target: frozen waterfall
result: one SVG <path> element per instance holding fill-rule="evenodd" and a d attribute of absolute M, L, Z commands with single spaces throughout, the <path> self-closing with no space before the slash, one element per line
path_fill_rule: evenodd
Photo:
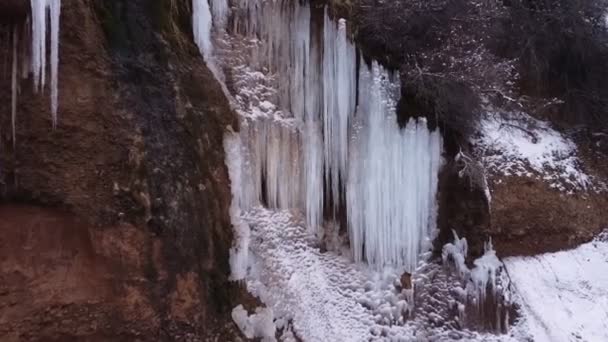
<path fill-rule="evenodd" d="M 233 25 L 218 46 L 217 55 L 232 74 L 228 75 L 241 119 L 240 131 L 241 161 L 227 164 L 240 168 L 239 204 L 244 211 L 259 205 L 301 212 L 310 231 L 322 236 L 324 222 L 345 219 L 354 259 L 378 266 L 391 265 L 414 269 L 421 253 L 428 249 L 435 229 L 437 177 L 441 162 L 442 142 L 439 132 L 431 132 L 423 118 L 410 121 L 405 128 L 399 128 L 396 118 L 396 103 L 400 94 L 398 75 L 392 75 L 375 61 L 369 66 L 362 60 L 358 64 L 356 48 L 349 37 L 347 23 L 343 18 L 334 22 L 327 13 L 314 13 L 306 2 L 248 0 L 235 2 L 231 12 Z M 194 19 L 200 24 L 208 10 L 208 4 L 201 18 Z M 217 17 L 213 8 L 214 22 L 225 20 Z M 220 51 L 223 45 L 229 45 L 228 51 Z"/>

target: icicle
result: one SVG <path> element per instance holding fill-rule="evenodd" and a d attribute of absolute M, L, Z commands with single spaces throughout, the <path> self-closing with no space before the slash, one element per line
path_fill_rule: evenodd
<path fill-rule="evenodd" d="M 52 123 L 54 129 L 57 125 L 58 95 L 58 75 L 59 53 L 59 42 L 60 14 L 61 4 L 60 0 L 50 0 L 50 15 L 51 37 L 51 51 L 50 55 L 51 61 L 51 101 Z"/>
<path fill-rule="evenodd" d="M 340 19 L 338 27 L 330 20 L 326 7 L 324 26 L 323 83 L 323 96 L 324 104 L 323 109 L 324 131 L 323 135 L 325 144 L 324 155 L 326 184 L 331 193 L 332 204 L 334 209 L 340 205 L 340 197 L 343 192 L 343 184 L 347 178 L 348 135 L 349 119 L 354 113 L 356 77 L 356 67 L 355 49 L 346 36 L 346 23 L 344 19 Z"/>
<path fill-rule="evenodd" d="M 34 90 L 37 91 L 44 87 L 45 80 L 46 58 L 46 12 L 47 0 L 31 0 L 32 20 L 32 71 L 34 78 Z"/>
<path fill-rule="evenodd" d="M 200 52 L 207 60 L 211 60 L 213 46 L 211 40 L 211 33 L 212 19 L 209 4 L 206 0 L 192 0 L 193 12 L 192 16 L 193 24 L 193 33 L 195 42 L 198 47 Z"/>
<path fill-rule="evenodd" d="M 235 30 L 244 36 L 245 45 L 250 46 L 251 55 L 244 58 L 249 80 L 256 80 L 255 85 L 242 80 L 243 92 L 239 94 L 246 117 L 241 123 L 241 133 L 247 166 L 244 170 L 247 208 L 264 202 L 271 208 L 303 210 L 308 227 L 315 233 L 322 224 L 324 200 L 334 209 L 345 204 L 350 241 L 356 261 L 365 260 L 379 266 L 389 264 L 404 266 L 411 271 L 416 265 L 420 253 L 428 248 L 435 232 L 437 176 L 441 163 L 441 138 L 438 132 L 430 132 L 424 119 L 410 121 L 405 129 L 398 128 L 395 110 L 400 83 L 375 62 L 371 71 L 363 62 L 359 74 L 360 107 L 355 111 L 357 78 L 355 46 L 348 40 L 346 21 L 333 22 L 325 12 L 323 32 L 314 32 L 319 27 L 311 24 L 310 5 L 283 1 L 241 1 L 235 8 Z M 260 86 L 262 94 L 252 95 L 251 88 Z"/>
<path fill-rule="evenodd" d="M 32 33 L 31 64 L 31 71 L 34 77 L 34 88 L 35 92 L 44 90 L 46 79 L 46 58 L 47 50 L 46 46 L 47 14 L 47 9 L 50 18 L 49 22 L 51 30 L 50 43 L 51 95 L 51 108 L 53 127 L 54 129 L 57 123 L 58 95 L 59 30 L 60 24 L 60 18 L 61 0 L 31 0 L 32 15 L 31 18 Z"/>
<path fill-rule="evenodd" d="M 246 275 L 249 256 L 249 250 L 250 228 L 246 222 L 241 219 L 241 209 L 244 203 L 244 192 L 242 172 L 243 170 L 242 145 L 240 137 L 237 133 L 227 132 L 224 137 L 225 162 L 228 168 L 231 185 L 232 200 L 230 208 L 231 221 L 235 230 L 235 235 L 234 244 L 229 253 L 230 257 L 231 277 L 232 280 L 240 280 L 244 279 Z"/>
<path fill-rule="evenodd" d="M 212 12 L 213 22 L 217 30 L 224 30 L 227 21 L 229 13 L 228 0 L 211 0 L 211 8 Z"/>
<path fill-rule="evenodd" d="M 13 43 L 12 64 L 12 68 L 11 89 L 12 93 L 11 104 L 11 120 L 12 134 L 13 148 L 17 147 L 16 146 L 16 125 L 17 103 L 17 98 L 18 94 L 17 89 L 18 61 L 17 57 L 18 41 L 18 33 L 16 25 L 13 29 Z"/>

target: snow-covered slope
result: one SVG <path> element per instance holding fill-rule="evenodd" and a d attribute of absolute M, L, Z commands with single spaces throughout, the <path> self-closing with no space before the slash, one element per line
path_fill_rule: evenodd
<path fill-rule="evenodd" d="M 485 168 L 492 173 L 507 176 L 522 176 L 539 179 L 548 183 L 552 187 L 563 191 L 582 190 L 590 190 L 595 185 L 592 178 L 585 173 L 578 158 L 576 145 L 567 137 L 552 128 L 549 123 L 535 119 L 524 113 L 499 114 L 488 112 L 481 121 L 480 136 L 474 142 Z"/>
<path fill-rule="evenodd" d="M 532 257 L 513 257 L 504 259 L 523 317 L 522 328 L 530 332 L 535 342 L 553 342 L 584 341 L 593 342 L 608 341 L 608 232 L 595 240 L 572 250 L 546 254 Z"/>

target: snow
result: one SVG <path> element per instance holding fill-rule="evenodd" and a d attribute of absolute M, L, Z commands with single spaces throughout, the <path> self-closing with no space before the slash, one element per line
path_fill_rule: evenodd
<path fill-rule="evenodd" d="M 508 272 L 523 316 L 522 324 L 526 330 L 530 331 L 535 342 L 598 341 L 608 341 L 608 234 L 604 233 L 602 237 L 571 250 L 545 254 L 531 257 L 511 257 L 503 260 Z"/>
<path fill-rule="evenodd" d="M 466 330 L 459 330 L 452 316 L 450 302 L 455 303 L 457 298 L 451 297 L 460 284 L 437 264 L 421 262 L 412 277 L 415 291 L 401 289 L 400 279 L 404 269 L 387 267 L 380 271 L 363 263 L 354 263 L 349 255 L 334 251 L 321 252 L 316 236 L 306 229 L 301 219 L 287 211 L 278 211 L 257 207 L 246 213 L 244 218 L 251 226 L 251 253 L 246 281 L 248 290 L 273 310 L 276 326 L 283 326 L 283 322 L 291 322 L 289 330 L 302 341 L 449 341 L 453 340 L 474 341 L 522 341 L 515 336 L 477 333 Z"/>
<path fill-rule="evenodd" d="M 475 141 L 478 150 L 483 151 L 481 156 L 486 168 L 495 173 L 508 176 L 513 175 L 537 178 L 548 182 L 552 187 L 563 191 L 586 190 L 590 189 L 593 183 L 591 177 L 585 173 L 577 156 L 577 147 L 570 139 L 555 130 L 546 122 L 535 119 L 523 113 L 514 113 L 507 117 L 496 114 L 488 113 L 481 123 L 481 137 Z"/>
<path fill-rule="evenodd" d="M 31 17 L 32 45 L 31 50 L 32 54 L 31 59 L 31 71 L 33 74 L 35 91 L 41 91 L 44 89 L 46 80 L 47 50 L 47 14 L 50 27 L 50 59 L 51 81 L 51 108 L 53 128 L 57 126 L 58 96 L 58 75 L 59 53 L 59 32 L 61 0 L 31 0 L 32 15 Z"/>

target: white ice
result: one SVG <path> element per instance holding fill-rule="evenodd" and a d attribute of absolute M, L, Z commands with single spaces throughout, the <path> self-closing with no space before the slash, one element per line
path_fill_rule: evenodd
<path fill-rule="evenodd" d="M 192 19 L 194 40 L 205 60 L 209 63 L 212 57 L 213 51 L 213 45 L 211 39 L 212 18 L 208 0 L 192 0 Z"/>
<path fill-rule="evenodd" d="M 59 53 L 59 35 L 61 4 L 61 0 L 31 0 L 31 6 L 32 12 L 31 19 L 32 43 L 31 52 L 31 71 L 33 74 L 35 91 L 43 91 L 45 86 L 46 78 L 47 56 L 47 15 L 49 19 L 48 24 L 50 27 L 50 58 L 51 80 L 51 103 L 52 123 L 55 128 L 57 124 L 58 98 L 58 75 Z"/>
<path fill-rule="evenodd" d="M 366 260 L 373 265 L 405 265 L 410 272 L 416 267 L 419 255 L 430 247 L 436 227 L 436 205 L 437 177 L 441 162 L 442 139 L 438 131 L 430 132 L 425 119 L 411 119 L 403 130 L 397 125 L 396 102 L 400 94 L 399 79 L 386 71 L 375 61 L 370 69 L 361 59 L 359 79 L 359 104 L 356 121 L 357 130 L 354 139 L 351 155 L 347 192 L 347 217 L 352 250 L 356 261 Z"/>

